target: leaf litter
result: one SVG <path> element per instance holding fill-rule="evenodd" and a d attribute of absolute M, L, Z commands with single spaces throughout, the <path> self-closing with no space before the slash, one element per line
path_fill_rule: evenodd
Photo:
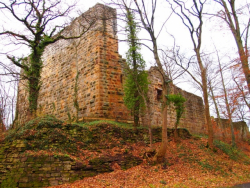
<path fill-rule="evenodd" d="M 104 188 L 108 187 L 117 188 L 166 188 L 177 187 L 181 188 L 186 187 L 195 188 L 208 187 L 227 187 L 246 182 L 250 182 L 250 163 L 246 163 L 245 161 L 250 159 L 250 145 L 246 142 L 240 142 L 237 144 L 240 151 L 235 152 L 235 155 L 244 151 L 245 159 L 233 160 L 224 152 L 219 148 L 215 147 L 215 150 L 213 150 L 206 148 L 207 138 L 196 139 L 193 138 L 182 140 L 178 143 L 171 141 L 168 143 L 168 147 L 166 155 L 166 162 L 163 164 L 154 164 L 152 158 L 144 158 L 143 163 L 139 165 L 123 171 L 117 163 L 112 164 L 113 172 L 100 174 L 93 177 L 86 177 L 73 183 L 56 186 L 52 186 L 49 188 Z M 123 149 L 114 147 L 114 148 L 101 151 L 104 154 L 114 155 L 117 153 L 128 152 L 135 156 L 143 158 L 144 153 L 147 151 L 151 151 L 152 149 L 143 144 L 133 143 L 135 144 L 127 144 Z M 157 150 L 161 143 L 154 143 L 153 148 Z"/>

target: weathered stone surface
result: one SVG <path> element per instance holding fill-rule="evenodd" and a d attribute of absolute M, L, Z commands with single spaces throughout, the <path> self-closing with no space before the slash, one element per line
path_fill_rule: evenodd
<path fill-rule="evenodd" d="M 184 128 L 188 129 L 192 133 L 206 133 L 205 121 L 203 101 L 201 97 L 195 95 L 180 89 L 171 83 L 169 83 L 169 93 L 176 93 L 174 94 L 180 93 L 187 100 L 185 103 L 185 110 L 180 121 L 179 126 L 180 128 Z M 162 105 L 163 107 L 162 100 L 162 89 L 161 76 L 159 72 L 156 67 L 151 67 L 148 73 L 148 79 L 150 83 L 149 88 L 149 95 L 148 95 L 150 103 L 150 112 L 143 117 L 142 120 L 145 125 L 150 124 L 153 126 L 162 126 Z M 167 113 L 168 121 L 168 127 L 173 129 L 176 119 L 175 110 L 172 104 L 168 109 L 168 115 Z"/>
<path fill-rule="evenodd" d="M 114 171 L 113 164 L 117 164 L 123 169 L 127 169 L 140 164 L 142 162 L 142 158 L 130 154 L 130 152 L 121 151 L 112 155 L 108 153 L 94 156 L 87 161 L 76 161 L 71 159 L 78 156 L 76 150 L 71 151 L 71 156 L 75 156 L 71 158 L 67 155 L 60 156 L 56 155 L 49 156 L 41 153 L 39 156 L 32 156 L 22 152 L 18 151 L 18 145 L 21 144 L 25 146 L 24 151 L 28 150 L 33 151 L 42 150 L 48 146 L 54 149 L 59 149 L 59 146 L 68 152 L 69 148 L 63 147 L 66 141 L 61 135 L 68 135 L 68 140 L 72 143 L 71 137 L 73 134 L 75 143 L 67 147 L 72 148 L 78 148 L 75 144 L 80 140 L 82 141 L 81 145 L 78 145 L 80 150 L 84 150 L 97 151 L 109 149 L 116 147 L 121 149 L 128 143 L 139 143 L 145 145 L 149 144 L 148 128 L 142 128 L 136 131 L 132 128 L 124 128 L 114 125 L 106 123 L 95 125 L 88 128 L 71 124 L 60 126 L 56 120 L 52 120 L 54 124 L 50 124 L 50 129 L 60 130 L 60 136 L 60 140 L 57 140 L 59 144 L 54 146 L 54 140 L 49 139 L 49 128 L 47 128 L 46 139 L 42 140 L 39 134 L 33 136 L 32 140 L 28 137 L 20 135 L 20 132 L 28 132 L 29 129 L 22 129 L 20 130 L 10 137 L 3 142 L 0 142 L 0 188 L 13 187 L 43 187 L 71 182 L 85 177 L 94 176 L 100 173 Z M 153 142 L 161 142 L 161 133 L 162 131 L 160 127 L 152 128 Z M 48 122 L 44 123 L 40 122 L 32 125 L 30 127 L 38 132 L 40 132 L 37 127 L 43 129 L 48 126 Z M 188 138 L 192 135 L 185 129 L 178 129 L 179 136 L 183 138 Z M 173 129 L 168 129 L 168 138 L 171 139 L 174 131 Z M 15 137 L 19 139 L 23 138 L 23 141 L 15 141 Z M 26 139 L 33 143 L 31 148 Z M 59 135 L 52 134 L 54 139 Z M 66 130 L 68 132 L 62 132 Z"/>
<path fill-rule="evenodd" d="M 84 23 L 84 17 L 88 16 L 88 18 L 98 19 L 91 29 L 79 39 L 73 40 L 61 40 L 54 44 L 47 46 L 44 52 L 43 57 L 44 66 L 42 72 L 42 84 L 38 99 L 39 115 L 52 114 L 58 118 L 64 120 L 68 120 L 69 114 L 73 120 L 77 116 L 77 112 L 74 103 L 77 100 L 80 109 L 78 113 L 79 118 L 98 118 L 102 117 L 115 119 L 118 115 L 120 119 L 126 119 L 130 117 L 129 112 L 125 105 L 117 102 L 122 100 L 123 95 L 116 93 L 117 89 L 121 92 L 123 83 L 122 76 L 123 75 L 122 64 L 124 61 L 118 53 L 118 42 L 116 34 L 116 10 L 98 3 L 81 16 L 72 22 L 65 32 L 69 32 L 73 35 L 77 35 L 79 22 Z M 26 121 L 26 115 L 28 107 L 27 94 L 27 90 L 22 83 L 20 83 L 17 109 L 19 113 L 18 122 L 22 123 Z M 77 94 L 75 91 L 76 85 L 78 89 Z M 75 80 L 78 74 L 78 81 Z"/>
<path fill-rule="evenodd" d="M 227 138 L 231 138 L 231 127 L 229 119 L 218 119 L 217 118 L 213 119 L 213 121 L 216 125 L 214 128 L 215 135 L 213 136 L 226 139 Z M 249 129 L 246 123 L 247 122 L 241 121 L 237 121 L 239 122 L 232 122 L 234 130 L 235 138 L 238 140 L 246 140 L 249 134 Z M 220 124 L 221 122 L 222 124 L 222 125 Z"/>
<path fill-rule="evenodd" d="M 83 15 L 74 20 L 70 26 L 64 31 L 73 35 L 78 35 L 79 22 L 85 23 L 84 17 L 88 16 L 89 18 L 92 16 L 99 19 L 90 30 L 79 39 L 71 40 L 62 40 L 50 45 L 46 47 L 43 56 L 44 65 L 41 76 L 42 84 L 39 95 L 38 104 L 38 115 L 52 114 L 60 119 L 74 121 L 78 117 L 85 120 L 99 119 L 103 118 L 110 119 L 131 121 L 130 111 L 125 106 L 123 101 L 124 68 L 125 61 L 118 53 L 118 42 L 116 32 L 116 10 L 100 4 L 98 4 Z M 205 127 L 204 106 L 201 98 L 171 85 L 171 90 L 175 93 L 180 93 L 187 99 L 185 112 L 179 126 L 189 129 L 192 133 L 205 133 Z M 159 95 L 162 85 L 159 73 L 154 67 L 148 71 L 150 84 L 149 89 L 148 96 L 150 100 L 150 113 L 140 120 L 145 124 L 150 124 L 153 126 L 161 126 L 162 122 L 162 103 Z M 20 82 L 19 87 L 17 109 L 19 115 L 18 118 L 19 124 L 26 121 L 28 105 L 27 97 L 28 91 L 24 84 Z M 175 113 L 173 105 L 168 112 L 168 126 L 173 127 L 175 120 Z M 78 112 L 76 108 L 76 101 L 80 107 Z"/>
<path fill-rule="evenodd" d="M 18 159 L 14 162 L 6 162 L 0 161 L 0 188 L 15 187 L 29 188 L 36 187 L 41 187 L 52 186 L 70 182 L 86 177 L 93 176 L 105 172 L 113 172 L 112 163 L 117 162 L 124 169 L 130 168 L 141 163 L 143 159 L 128 154 L 124 155 L 120 154 L 115 156 L 107 156 L 95 158 L 91 160 L 87 166 L 82 163 L 74 161 L 67 157 L 59 157 L 59 159 L 52 156 L 49 161 L 46 160 L 47 156 L 41 156 L 37 157 L 31 156 L 27 156 L 28 160 L 25 162 L 21 162 L 22 158 L 22 154 L 15 149 L 17 148 L 15 145 L 7 143 L 1 143 L 0 147 L 5 146 L 5 149 L 2 151 L 0 153 L 7 156 L 7 153 L 11 153 L 10 158 Z M 60 165 L 64 168 L 60 170 L 54 169 L 53 170 L 53 166 L 58 166 L 56 165 Z M 35 161 L 33 162 L 27 162 L 29 161 Z"/>

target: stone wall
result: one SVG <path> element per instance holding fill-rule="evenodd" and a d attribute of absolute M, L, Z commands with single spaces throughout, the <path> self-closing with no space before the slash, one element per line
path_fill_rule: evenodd
<path fill-rule="evenodd" d="M 125 170 L 142 163 L 143 152 L 135 153 L 137 147 L 133 148 L 134 143 L 138 143 L 142 146 L 148 147 L 149 142 L 148 129 L 146 128 L 139 129 L 135 132 L 133 128 L 118 126 L 114 124 L 104 123 L 88 126 L 83 126 L 72 124 L 66 124 L 53 118 L 44 117 L 32 121 L 14 132 L 8 134 L 3 141 L 0 141 L 0 188 L 10 188 L 23 187 L 27 188 L 52 186 L 71 182 L 102 173 L 115 171 L 116 167 L 113 164 L 117 164 L 121 169 Z M 152 129 L 153 143 L 161 142 L 161 127 Z M 179 136 L 183 139 L 190 138 L 190 133 L 185 129 L 178 129 Z M 174 131 L 173 129 L 167 129 L 168 139 L 172 139 Z M 115 147 L 115 152 L 112 151 Z"/>
<path fill-rule="evenodd" d="M 42 84 L 39 95 L 38 102 L 38 115 L 51 114 L 62 120 L 76 120 L 76 117 L 87 120 L 98 119 L 131 120 L 130 112 L 125 106 L 123 100 L 123 89 L 124 77 L 123 68 L 125 61 L 118 53 L 118 42 L 116 34 L 116 10 L 101 4 L 98 4 L 76 19 L 64 31 L 66 36 L 75 36 L 79 34 L 81 26 L 89 24 L 91 20 L 95 20 L 95 24 L 91 27 L 89 31 L 80 38 L 72 40 L 62 40 L 48 46 L 46 48 L 43 55 L 44 66 L 42 72 Z M 200 133 L 204 133 L 204 114 L 203 103 L 201 98 L 190 93 L 183 91 L 175 86 L 171 86 L 173 91 L 182 93 L 187 100 L 186 105 L 186 110 L 182 120 L 180 123 L 180 127 L 188 128 L 191 132 Z M 151 109 L 150 118 L 144 118 L 145 122 L 150 122 L 152 126 L 161 126 L 162 119 L 161 112 L 161 100 L 156 97 L 161 91 L 161 85 L 160 76 L 157 70 L 153 67 L 148 71 L 150 84 L 148 96 L 150 97 Z M 24 82 L 19 83 L 18 103 L 17 107 L 19 124 L 26 121 L 28 105 L 27 97 L 28 93 Z M 169 127 L 173 127 L 175 120 L 175 114 L 174 109 L 172 106 L 168 113 Z M 79 109 L 76 108 L 78 103 Z"/>
<path fill-rule="evenodd" d="M 82 25 L 88 23 L 91 19 L 96 21 L 89 31 L 80 38 L 72 40 L 61 40 L 46 47 L 43 56 L 44 66 L 42 72 L 42 84 L 39 95 L 38 104 L 38 115 L 48 114 L 52 114 L 63 120 L 71 119 L 75 120 L 76 117 L 88 119 L 89 118 L 112 118 L 127 119 L 129 116 L 129 112 L 125 107 L 123 103 L 123 98 L 122 85 L 123 79 L 121 66 L 124 61 L 118 53 L 118 42 L 116 34 L 116 10 L 98 3 L 97 5 L 90 9 L 81 16 L 74 20 L 71 25 L 67 27 L 65 31 L 67 35 L 75 36 L 79 34 L 78 28 Z M 19 123 L 25 122 L 28 106 L 27 96 L 28 92 L 24 82 L 19 82 L 18 102 L 17 109 L 19 113 Z M 76 104 L 79 103 L 79 111 L 77 112 Z"/>
<path fill-rule="evenodd" d="M 4 152 L 0 151 L 0 188 L 11 187 L 43 187 L 62 184 L 75 181 L 77 179 L 81 179 L 80 174 L 73 170 L 77 165 L 76 162 L 67 157 L 60 157 L 56 158 L 53 156 L 42 156 L 38 157 L 26 156 L 22 155 L 21 151 L 24 149 L 25 145 L 21 142 L 17 141 L 10 144 L 0 144 L 1 148 Z"/>
<path fill-rule="evenodd" d="M 231 129 L 229 119 L 221 119 L 215 118 L 213 122 L 215 122 L 214 128 L 215 132 L 215 137 L 219 137 L 220 138 L 222 137 L 231 139 Z M 246 123 L 247 122 L 241 121 L 237 121 L 239 122 L 233 122 L 234 132 L 237 141 L 238 140 L 246 140 L 250 136 L 249 129 Z M 220 121 L 222 123 L 222 125 L 220 125 Z"/>
<path fill-rule="evenodd" d="M 76 161 L 68 157 L 67 155 L 63 156 L 58 156 L 52 155 L 52 156 L 41 154 L 37 156 L 24 155 L 22 152 L 24 151 L 26 146 L 20 139 L 11 143 L 0 143 L 0 187 L 3 188 L 24 188 L 43 187 L 59 185 L 71 182 L 88 177 L 94 176 L 101 173 L 110 172 L 114 171 L 112 164 L 117 163 L 124 170 L 140 164 L 143 160 L 141 158 L 134 156 L 130 154 L 117 154 L 116 156 L 108 157 L 98 157 L 90 160 L 87 166 L 83 161 Z"/>
<path fill-rule="evenodd" d="M 185 103 L 185 111 L 180 121 L 179 127 L 186 128 L 193 133 L 205 133 L 206 129 L 205 128 L 205 121 L 203 101 L 201 97 L 195 95 L 180 89 L 172 84 L 169 84 L 169 93 L 176 93 L 174 94 L 180 93 L 187 100 Z M 150 83 L 148 95 L 150 103 L 150 113 L 145 115 L 143 118 L 143 122 L 149 122 L 153 126 L 162 126 L 162 117 L 161 113 L 162 109 L 162 87 L 161 76 L 159 72 L 156 67 L 151 67 L 148 73 L 148 78 Z M 167 116 L 168 116 L 168 127 L 174 127 L 176 119 L 174 106 L 170 104 Z"/>

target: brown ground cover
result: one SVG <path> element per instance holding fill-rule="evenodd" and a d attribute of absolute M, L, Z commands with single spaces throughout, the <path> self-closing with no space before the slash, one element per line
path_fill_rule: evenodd
<path fill-rule="evenodd" d="M 217 147 L 213 150 L 206 148 L 207 138 L 193 138 L 181 140 L 178 144 L 170 140 L 167 152 L 167 160 L 165 164 L 158 164 L 156 165 L 152 163 L 152 158 L 144 158 L 142 164 L 126 170 L 122 170 L 118 164 L 113 164 L 112 167 L 114 171 L 110 173 L 99 174 L 99 175 L 92 177 L 87 177 L 74 183 L 51 187 L 49 188 L 93 188 L 102 188 L 106 187 L 119 188 L 148 188 L 161 188 L 166 187 L 183 188 L 188 187 L 193 188 L 208 187 L 227 187 L 246 182 L 250 182 L 250 145 L 246 142 L 237 142 L 238 150 L 230 148 L 226 145 L 215 144 Z M 138 144 L 128 144 L 123 149 L 115 148 L 106 152 L 112 155 L 123 152 L 127 153 L 127 152 L 131 153 L 135 156 L 143 157 L 144 153 L 151 149 L 143 144 L 136 143 Z M 158 149 L 160 143 L 154 144 L 154 148 Z"/>

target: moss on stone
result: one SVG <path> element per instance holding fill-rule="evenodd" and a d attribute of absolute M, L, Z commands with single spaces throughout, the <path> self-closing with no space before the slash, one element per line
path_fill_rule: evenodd
<path fill-rule="evenodd" d="M 92 158 L 87 166 L 76 162 L 72 158 L 73 155 L 76 159 L 82 150 L 101 151 L 101 149 L 110 149 L 114 147 L 118 147 L 122 148 L 128 143 L 144 142 L 145 144 L 149 143 L 148 129 L 144 128 L 139 129 L 135 132 L 133 128 L 116 123 L 98 122 L 89 126 L 85 126 L 77 124 L 64 124 L 60 121 L 50 117 L 33 120 L 17 130 L 12 131 L 1 144 L 0 151 L 0 170 L 5 171 L 0 178 L 0 187 L 41 187 L 74 181 L 82 178 L 96 175 L 100 173 L 113 171 L 112 167 L 112 163 L 118 163 L 124 170 L 140 164 L 143 159 L 130 155 L 129 152 L 125 153 L 121 153 L 114 156 L 104 156 Z M 24 154 L 23 156 L 22 151 L 30 150 L 34 152 L 50 150 L 54 152 L 53 156 L 44 155 L 36 156 Z M 152 130 L 154 143 L 161 141 L 161 128 L 156 128 Z M 185 138 L 190 136 L 187 130 L 182 129 L 178 129 L 180 134 Z M 173 134 L 173 130 L 169 129 L 168 133 L 169 137 Z M 55 179 L 60 176 L 60 180 Z"/>
<path fill-rule="evenodd" d="M 19 179 L 22 177 L 22 170 L 21 170 L 17 168 L 12 168 L 8 171 L 2 176 L 3 181 L 2 182 L 0 185 L 1 185 L 1 188 L 16 188 L 18 184 Z M 19 163 L 14 165 L 20 166 L 18 164 L 21 164 Z"/>

